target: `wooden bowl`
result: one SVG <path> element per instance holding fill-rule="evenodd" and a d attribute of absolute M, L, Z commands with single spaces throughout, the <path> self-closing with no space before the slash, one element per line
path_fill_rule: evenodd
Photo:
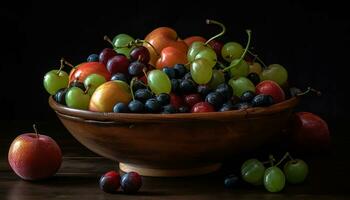
<path fill-rule="evenodd" d="M 244 110 L 239 110 L 223 112 L 175 114 L 135 114 L 94 112 L 69 108 L 56 102 L 50 96 L 49 103 L 63 124 L 76 139 L 90 150 L 102 156 L 119 162 L 120 169 L 126 172 L 135 171 L 145 176 L 183 176 L 205 174 L 219 169 L 222 161 L 235 154 L 258 147 L 280 133 L 286 127 L 287 121 L 293 109 L 299 103 L 299 97 L 294 97 L 283 102 L 264 108 L 251 108 Z"/>

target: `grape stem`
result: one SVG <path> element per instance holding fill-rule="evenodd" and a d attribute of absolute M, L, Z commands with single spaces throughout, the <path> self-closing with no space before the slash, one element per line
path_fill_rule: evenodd
<path fill-rule="evenodd" d="M 57 70 L 57 74 L 58 76 L 64 67 L 64 60 L 65 59 L 61 58 L 60 63 L 60 67 L 58 71 Z"/>
<path fill-rule="evenodd" d="M 111 44 L 114 48 L 115 46 L 111 40 L 106 34 L 104 37 L 104 40 Z"/>
<path fill-rule="evenodd" d="M 150 47 L 151 45 L 151 47 L 158 57 L 161 55 L 157 52 L 157 51 L 155 47 L 149 42 L 145 40 L 136 39 L 135 42 L 136 44 L 141 43 L 145 43 L 149 45 Z"/>
<path fill-rule="evenodd" d="M 222 70 L 225 71 L 229 70 L 234 67 L 240 64 L 242 60 L 243 60 L 245 56 L 248 51 L 249 45 L 250 47 L 251 37 L 251 30 L 246 30 L 246 32 L 248 36 L 248 40 L 244 51 L 241 57 L 240 57 L 238 62 L 234 63 L 234 64 L 227 67 Z"/>
<path fill-rule="evenodd" d="M 133 87 L 135 79 L 137 79 L 137 77 L 133 77 L 130 83 L 130 89 L 133 101 L 134 100 L 135 100 L 133 89 L 132 87 Z"/>
<path fill-rule="evenodd" d="M 225 68 L 225 65 L 221 62 L 217 60 L 217 64 L 221 67 L 219 68 Z"/>
<path fill-rule="evenodd" d="M 317 96 L 321 96 L 323 94 L 321 92 L 313 88 L 309 87 L 308 87 L 306 91 L 296 94 L 296 96 L 302 96 L 307 94 L 311 92 L 317 93 L 316 94 Z"/>
<path fill-rule="evenodd" d="M 273 155 L 271 153 L 269 156 L 269 161 L 272 167 L 273 165 L 274 167 L 274 162 L 276 161 Z"/>
<path fill-rule="evenodd" d="M 37 139 L 39 139 L 39 134 L 35 124 L 33 124 L 33 128 L 36 135 Z"/>
<path fill-rule="evenodd" d="M 215 39 L 225 34 L 226 30 L 226 27 L 221 23 L 217 21 L 208 19 L 206 21 L 206 24 L 214 24 L 219 25 L 222 29 L 222 31 L 218 34 L 212 37 L 204 43 L 206 44 L 204 45 L 210 44 L 208 43 Z"/>
<path fill-rule="evenodd" d="M 75 68 L 74 65 L 67 61 L 63 58 L 60 60 L 63 60 L 64 64 L 67 65 L 72 68 Z"/>
<path fill-rule="evenodd" d="M 291 157 L 291 156 L 289 152 L 286 152 L 285 154 L 281 159 L 276 165 L 277 166 L 281 164 L 284 160 L 288 158 L 293 161 L 295 160 Z"/>
<path fill-rule="evenodd" d="M 253 56 L 254 56 L 254 61 L 255 59 L 258 60 L 263 66 L 263 68 L 267 68 L 267 65 L 261 60 L 257 54 L 255 54 L 249 50 L 246 51 Z"/>
<path fill-rule="evenodd" d="M 86 89 L 85 88 L 84 94 L 87 94 L 88 90 L 90 89 L 91 85 L 89 84 Z"/>

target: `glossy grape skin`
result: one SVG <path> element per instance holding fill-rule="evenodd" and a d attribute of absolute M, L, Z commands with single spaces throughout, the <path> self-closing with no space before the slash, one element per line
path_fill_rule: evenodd
<path fill-rule="evenodd" d="M 129 194 L 134 193 L 135 193 L 141 188 L 142 184 L 142 178 L 138 173 L 134 172 L 129 172 L 125 174 L 121 177 L 121 187 L 124 192 Z"/>
<path fill-rule="evenodd" d="M 161 93 L 165 93 L 169 94 L 171 91 L 171 83 L 169 78 L 163 71 L 159 70 L 153 70 L 149 72 L 147 78 L 148 82 L 148 86 L 151 88 L 152 92 L 153 92 L 157 95 Z"/>
<path fill-rule="evenodd" d="M 114 74 L 111 78 L 111 80 L 116 80 L 125 81 L 123 82 L 128 83 L 129 82 L 128 78 L 125 74 L 121 73 L 118 73 Z"/>
<path fill-rule="evenodd" d="M 244 92 L 240 98 L 242 102 L 251 102 L 255 96 L 255 93 L 251 91 L 248 91 Z"/>
<path fill-rule="evenodd" d="M 134 39 L 130 36 L 126 34 L 118 34 L 118 35 L 114 37 L 112 42 L 115 47 L 116 52 L 123 54 L 128 57 L 130 57 L 130 53 L 133 47 L 127 48 L 129 47 L 124 47 L 123 46 L 129 45 L 128 44 L 132 41 L 134 41 Z M 122 47 L 122 48 L 116 48 L 118 47 Z"/>
<path fill-rule="evenodd" d="M 249 159 L 242 164 L 241 169 L 241 175 L 243 180 L 251 184 L 256 185 L 260 185 L 263 183 L 263 179 L 265 171 L 265 167 L 264 166 L 259 160 L 255 159 Z"/>
<path fill-rule="evenodd" d="M 270 95 L 258 94 L 260 95 L 257 95 L 253 98 L 251 102 L 253 107 L 266 107 L 272 105 L 274 102 L 272 96 Z"/>
<path fill-rule="evenodd" d="M 65 96 L 65 101 L 67 106 L 71 108 L 86 110 L 88 110 L 89 107 L 90 97 L 89 95 L 84 93 L 84 91 L 77 87 L 71 87 L 67 92 Z"/>
<path fill-rule="evenodd" d="M 208 86 L 212 89 L 214 89 L 218 87 L 218 85 L 219 85 L 225 82 L 225 74 L 220 70 L 218 70 L 214 69 L 212 73 L 212 75 L 211 79 L 208 84 Z"/>
<path fill-rule="evenodd" d="M 218 87 L 217 87 L 215 91 L 219 93 L 223 96 L 225 101 L 230 100 L 233 94 L 233 92 L 232 87 L 225 83 L 220 84 Z"/>
<path fill-rule="evenodd" d="M 130 112 L 135 113 L 143 113 L 144 111 L 144 105 L 141 101 L 135 100 L 133 100 L 129 102 L 128 107 Z"/>
<path fill-rule="evenodd" d="M 149 99 L 153 97 L 153 94 L 147 89 L 140 89 L 136 91 L 134 95 L 136 97 L 134 98 L 144 103 Z"/>
<path fill-rule="evenodd" d="M 165 93 L 162 93 L 156 96 L 158 97 L 156 97 L 157 101 L 161 104 L 160 105 L 164 106 L 170 103 L 170 95 Z"/>
<path fill-rule="evenodd" d="M 287 82 L 288 78 L 288 73 L 287 71 L 282 65 L 278 64 L 272 64 L 267 67 L 269 68 L 265 68 L 260 75 L 261 82 L 262 81 L 267 80 L 271 80 L 275 82 L 279 85 L 281 86 L 285 84 Z"/>
<path fill-rule="evenodd" d="M 131 50 L 130 54 L 130 58 L 132 61 L 136 61 L 137 60 L 145 64 L 149 64 L 148 63 L 150 59 L 150 54 L 147 48 L 143 46 L 138 46 Z"/>
<path fill-rule="evenodd" d="M 128 68 L 129 64 L 130 64 L 128 59 L 125 55 L 121 54 L 119 54 L 109 59 L 106 66 L 107 69 L 112 75 L 118 73 L 126 73 L 128 72 Z"/>
<path fill-rule="evenodd" d="M 220 108 L 224 102 L 225 99 L 224 98 L 219 92 L 212 92 L 210 93 L 206 96 L 205 101 L 209 103 L 215 107 L 216 108 Z"/>
<path fill-rule="evenodd" d="M 165 114 L 171 114 L 176 113 L 176 110 L 174 106 L 170 104 L 166 105 L 162 107 L 162 112 L 160 113 Z"/>
<path fill-rule="evenodd" d="M 181 78 L 187 73 L 187 69 L 186 68 L 183 64 L 175 64 L 173 68 L 174 68 L 176 75 L 177 78 Z"/>
<path fill-rule="evenodd" d="M 223 59 L 227 61 L 227 62 L 231 62 L 232 60 L 237 59 L 241 57 L 244 51 L 243 46 L 236 42 L 227 42 L 222 48 L 221 52 Z"/>
<path fill-rule="evenodd" d="M 181 81 L 179 87 L 180 91 L 184 94 L 188 94 L 193 93 L 197 90 L 197 86 L 195 82 L 190 79 L 186 79 Z"/>
<path fill-rule="evenodd" d="M 234 188 L 238 186 L 239 182 L 239 177 L 233 174 L 231 175 L 230 175 L 224 179 L 224 186 L 227 188 Z"/>
<path fill-rule="evenodd" d="M 190 69 L 191 75 L 194 81 L 198 84 L 205 84 L 209 82 L 211 80 L 213 71 L 211 66 L 209 62 L 205 59 L 202 58 L 198 59 L 197 59 L 191 63 Z"/>
<path fill-rule="evenodd" d="M 217 58 L 216 54 L 214 50 L 208 47 L 206 47 L 202 49 L 195 55 L 194 60 L 194 61 L 198 59 L 206 59 L 210 67 L 212 68 L 216 65 L 217 59 Z"/>
<path fill-rule="evenodd" d="M 231 78 L 238 79 L 236 78 L 242 77 L 246 77 L 249 73 L 249 66 L 247 62 L 243 60 L 239 59 L 234 59 L 231 63 L 230 65 L 233 66 L 234 64 L 234 67 L 230 68 L 230 74 Z"/>
<path fill-rule="evenodd" d="M 102 176 L 100 177 L 99 181 L 99 185 L 100 189 L 104 191 L 104 192 L 111 193 L 116 193 L 120 186 L 120 177 L 119 173 L 118 173 L 114 171 L 109 171 L 111 172 L 108 172 Z"/>
<path fill-rule="evenodd" d="M 299 159 L 294 159 L 296 160 L 291 160 L 287 162 L 284 166 L 284 170 L 283 170 L 286 177 L 286 179 L 289 183 L 296 184 L 304 182 L 308 174 L 308 166 L 304 161 Z"/>
<path fill-rule="evenodd" d="M 135 61 L 131 63 L 130 64 L 128 68 L 128 73 L 132 76 L 139 76 L 143 73 L 143 69 L 147 68 L 146 67 L 146 65 L 138 61 Z"/>
<path fill-rule="evenodd" d="M 275 166 L 274 166 L 267 168 L 264 174 L 264 185 L 266 189 L 270 192 L 278 192 L 282 190 L 284 188 L 285 184 L 285 176 L 282 170 L 279 168 Z"/>
<path fill-rule="evenodd" d="M 233 94 L 237 96 L 241 96 L 244 92 L 249 91 L 255 92 L 255 87 L 253 83 L 248 79 L 244 77 L 241 77 L 235 80 L 233 78 L 229 80 L 229 84 L 232 88 L 233 90 Z"/>
<path fill-rule="evenodd" d="M 91 74 L 84 80 L 84 84 L 85 88 L 89 88 L 88 90 L 88 94 L 91 96 L 97 88 L 99 86 L 106 82 L 106 80 L 104 76 L 97 74 Z"/>
<path fill-rule="evenodd" d="M 184 97 L 184 101 L 187 106 L 189 106 L 189 108 L 193 108 L 191 107 L 193 106 L 197 103 L 201 102 L 202 100 L 202 98 L 200 94 L 196 93 L 192 94 L 189 94 Z"/>
<path fill-rule="evenodd" d="M 197 91 L 204 99 L 211 91 L 211 90 L 208 85 L 200 85 L 197 87 Z"/>
<path fill-rule="evenodd" d="M 181 108 L 180 106 L 178 110 L 179 112 L 180 113 L 189 113 L 190 111 L 190 109 L 186 106 L 181 106 Z"/>
<path fill-rule="evenodd" d="M 159 102 L 154 98 L 150 98 L 152 99 L 148 99 L 145 103 L 145 108 L 146 112 L 151 113 L 159 113 L 161 110 L 161 106 Z"/>
<path fill-rule="evenodd" d="M 220 109 L 219 108 L 219 112 L 223 112 L 227 111 L 234 110 L 234 107 L 231 101 L 227 101 L 229 102 L 224 103 Z"/>
<path fill-rule="evenodd" d="M 67 73 L 61 70 L 62 71 L 56 70 L 52 70 L 48 72 L 47 72 L 44 77 L 43 82 L 44 87 L 49 94 L 52 95 L 56 94 L 57 91 L 62 88 L 66 88 L 68 86 L 69 78 Z"/>
<path fill-rule="evenodd" d="M 113 108 L 113 112 L 118 113 L 128 113 L 129 111 L 128 105 L 124 103 L 120 102 L 116 104 Z"/>
<path fill-rule="evenodd" d="M 176 72 L 174 68 L 166 67 L 165 67 L 161 70 L 164 70 L 162 71 L 168 75 L 169 79 L 172 79 L 176 78 Z"/>
<path fill-rule="evenodd" d="M 195 43 L 194 41 L 188 49 L 187 56 L 188 61 L 190 61 L 190 62 L 195 60 L 195 57 L 198 53 L 199 52 L 203 49 L 206 48 L 204 43 L 199 41 L 196 41 Z"/>
<path fill-rule="evenodd" d="M 88 62 L 98 62 L 99 60 L 99 55 L 95 54 L 92 54 L 88 56 L 87 61 Z"/>
<path fill-rule="evenodd" d="M 109 48 L 104 48 L 106 49 L 103 49 L 99 55 L 99 62 L 104 63 L 102 64 L 107 65 L 108 61 L 108 60 L 117 55 L 117 54 L 113 49 Z"/>
<path fill-rule="evenodd" d="M 54 100 L 58 103 L 63 104 L 61 105 L 66 105 L 65 100 L 65 96 L 68 90 L 67 88 L 62 88 L 58 90 L 54 96 Z"/>

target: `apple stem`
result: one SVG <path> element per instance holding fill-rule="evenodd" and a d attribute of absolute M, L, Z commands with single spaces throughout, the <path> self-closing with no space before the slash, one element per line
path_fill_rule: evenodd
<path fill-rule="evenodd" d="M 35 124 L 33 124 L 33 128 L 35 132 L 37 138 L 39 138 L 39 133 L 38 132 Z"/>
<path fill-rule="evenodd" d="M 308 86 L 307 90 L 301 93 L 296 94 L 296 96 L 302 96 L 307 94 L 311 92 L 317 93 L 316 94 L 317 96 L 321 96 L 323 94 L 321 92 L 313 88 L 309 87 Z"/>
<path fill-rule="evenodd" d="M 227 67 L 222 70 L 225 71 L 226 71 L 236 66 L 241 63 L 241 62 L 244 58 L 246 54 L 248 51 L 249 45 L 250 47 L 251 37 L 251 30 L 246 30 L 246 32 L 248 36 L 248 41 L 246 45 L 245 49 L 242 55 L 239 59 L 239 62 L 237 62 L 234 64 Z"/>
<path fill-rule="evenodd" d="M 267 66 L 260 58 L 257 54 L 255 54 L 249 50 L 246 51 L 253 56 L 254 56 L 254 61 L 257 60 L 263 65 L 263 68 L 267 68 Z"/>
<path fill-rule="evenodd" d="M 289 152 L 286 152 L 279 162 L 275 165 L 277 166 L 280 165 L 285 159 L 290 158 L 291 160 L 295 160 L 290 156 Z"/>
<path fill-rule="evenodd" d="M 206 21 L 206 24 L 214 24 L 219 25 L 222 29 L 222 31 L 218 34 L 212 37 L 204 43 L 206 44 L 204 45 L 210 44 L 208 43 L 215 39 L 225 34 L 226 30 L 226 27 L 221 23 L 217 21 L 208 19 Z"/>
<path fill-rule="evenodd" d="M 145 43 L 151 46 L 151 47 L 158 57 L 161 55 L 157 52 L 157 51 L 155 47 L 149 42 L 145 40 L 136 39 L 135 41 L 136 45 L 138 43 Z"/>
<path fill-rule="evenodd" d="M 274 162 L 276 161 L 273 155 L 271 153 L 269 156 L 269 161 L 272 167 L 273 165 L 274 167 Z"/>

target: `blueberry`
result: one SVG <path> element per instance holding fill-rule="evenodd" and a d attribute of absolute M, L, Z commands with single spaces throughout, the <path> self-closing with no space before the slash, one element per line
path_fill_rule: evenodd
<path fill-rule="evenodd" d="M 225 176 L 224 182 L 224 186 L 227 188 L 233 188 L 237 187 L 239 183 L 239 179 L 238 176 L 237 176 L 233 174 L 231 175 L 230 175 L 226 177 Z"/>
<path fill-rule="evenodd" d="M 183 106 L 179 107 L 178 111 L 179 109 L 179 113 L 189 113 L 190 111 L 190 109 L 186 106 Z"/>
<path fill-rule="evenodd" d="M 234 104 L 234 109 L 240 110 L 250 108 L 253 106 L 249 103 L 247 102 L 242 102 L 240 103 Z"/>
<path fill-rule="evenodd" d="M 161 105 L 163 106 L 169 104 L 170 102 L 170 95 L 165 93 L 163 93 L 159 94 L 156 98 L 157 100 L 160 104 Z"/>
<path fill-rule="evenodd" d="M 149 99 L 153 97 L 152 93 L 147 89 L 140 89 L 136 91 L 134 95 L 135 95 L 135 99 L 136 99 L 144 103 L 145 102 Z"/>
<path fill-rule="evenodd" d="M 229 111 L 234 109 L 234 107 L 231 101 L 227 101 L 229 102 L 225 102 L 222 106 L 219 111 L 222 112 Z"/>
<path fill-rule="evenodd" d="M 189 72 L 185 74 L 182 79 L 188 79 L 193 80 L 192 77 L 191 73 Z"/>
<path fill-rule="evenodd" d="M 260 78 L 258 74 L 253 72 L 251 73 L 249 73 L 247 77 L 254 85 L 256 85 L 260 82 Z"/>
<path fill-rule="evenodd" d="M 245 92 L 244 92 L 240 98 L 242 102 L 251 102 L 253 99 L 255 95 L 255 93 L 251 91 L 247 91 Z"/>
<path fill-rule="evenodd" d="M 99 55 L 95 54 L 92 54 L 88 56 L 87 61 L 88 62 L 99 62 Z"/>
<path fill-rule="evenodd" d="M 210 93 L 206 96 L 205 101 L 209 103 L 215 107 L 216 108 L 220 108 L 224 102 L 224 98 L 220 93 L 216 92 L 212 92 Z"/>
<path fill-rule="evenodd" d="M 174 68 L 176 72 L 176 76 L 177 78 L 181 78 L 185 75 L 187 71 L 186 67 L 182 64 L 176 64 L 175 63 Z"/>
<path fill-rule="evenodd" d="M 176 110 L 174 106 L 170 104 L 167 105 L 162 107 L 162 113 L 165 114 L 169 114 L 176 113 Z"/>
<path fill-rule="evenodd" d="M 112 82 L 113 80 L 117 80 L 124 81 L 126 83 L 128 83 L 128 78 L 125 74 L 121 73 L 118 73 L 114 74 L 111 78 Z"/>
<path fill-rule="evenodd" d="M 129 111 L 128 105 L 124 103 L 120 102 L 116 104 L 113 108 L 113 112 L 120 113 L 128 113 Z"/>
<path fill-rule="evenodd" d="M 54 100 L 58 103 L 63 104 L 61 105 L 66 105 L 65 98 L 65 96 L 68 90 L 66 89 L 68 88 L 62 88 L 58 90 L 54 96 Z"/>
<path fill-rule="evenodd" d="M 142 179 L 140 175 L 138 173 L 134 172 L 130 172 L 125 174 L 124 174 L 121 179 L 121 186 L 122 190 L 126 193 L 135 193 L 141 188 L 142 184 Z"/>
<path fill-rule="evenodd" d="M 146 112 L 152 113 L 156 113 L 160 112 L 161 108 L 161 106 L 159 102 L 157 100 L 153 98 L 149 99 L 148 99 L 145 104 L 145 108 Z"/>
<path fill-rule="evenodd" d="M 182 80 L 180 84 L 180 88 L 181 92 L 185 94 L 194 93 L 196 92 L 197 88 L 196 84 L 194 83 L 195 82 L 189 79 L 184 79 L 186 80 Z"/>
<path fill-rule="evenodd" d="M 221 94 L 224 98 L 225 101 L 226 99 L 226 101 L 230 99 L 231 98 L 233 94 L 233 90 L 232 87 L 225 83 L 223 83 L 218 86 L 217 87 L 215 91 Z"/>
<path fill-rule="evenodd" d="M 144 105 L 141 101 L 135 100 L 131 101 L 128 105 L 128 109 L 129 107 L 130 112 L 135 113 L 142 113 L 144 110 Z"/>
<path fill-rule="evenodd" d="M 258 94 L 260 95 L 255 96 L 252 101 L 252 106 L 255 107 L 264 107 L 272 105 L 274 103 L 273 100 L 272 96 L 270 95 Z"/>
<path fill-rule="evenodd" d="M 165 72 L 169 78 L 170 79 L 176 78 L 176 74 L 175 69 L 167 67 L 164 67 L 163 70 L 164 74 Z"/>
<path fill-rule="evenodd" d="M 146 89 L 147 88 L 145 84 L 141 81 L 140 80 L 136 80 L 136 82 L 135 80 L 132 87 L 133 91 L 136 91 L 140 89 Z"/>
<path fill-rule="evenodd" d="M 200 85 L 197 87 L 197 91 L 204 99 L 207 95 L 207 93 L 208 95 L 211 91 L 208 85 Z"/>

